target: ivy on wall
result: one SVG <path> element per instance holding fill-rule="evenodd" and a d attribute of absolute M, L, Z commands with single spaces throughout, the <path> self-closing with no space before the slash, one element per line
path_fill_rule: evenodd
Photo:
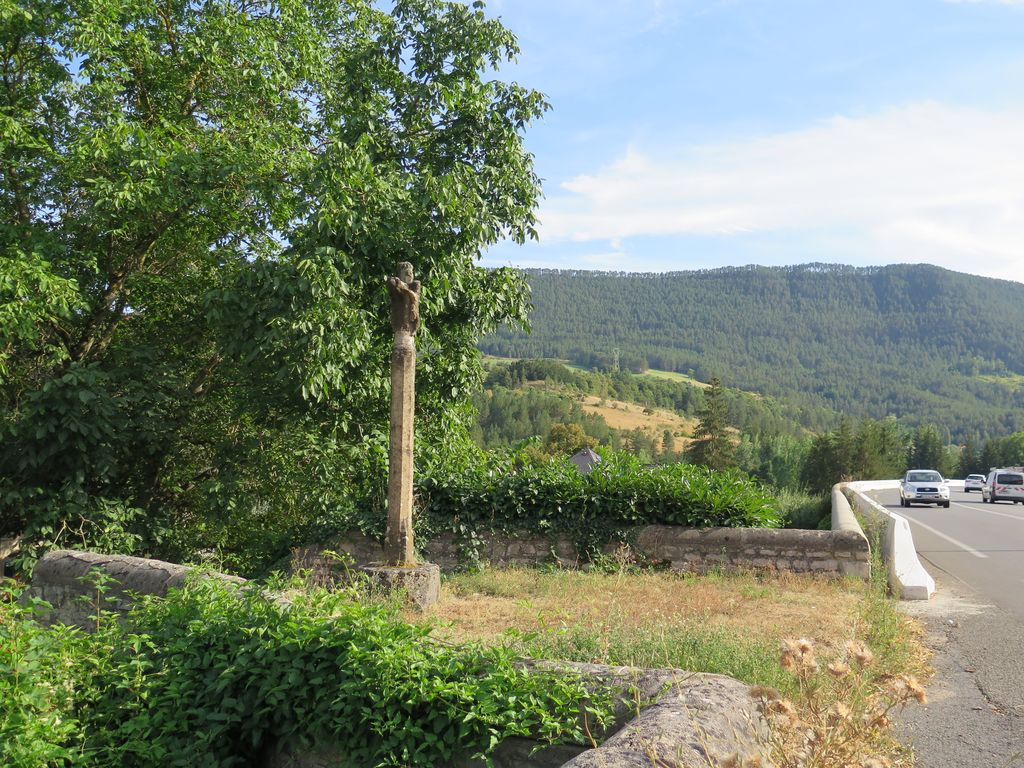
<path fill-rule="evenodd" d="M 681 464 L 645 467 L 634 456 L 621 452 L 606 452 L 602 464 L 585 476 L 567 459 L 525 465 L 512 454 L 487 453 L 484 460 L 454 470 L 442 466 L 420 476 L 417 483 L 418 529 L 424 536 L 448 530 L 470 540 L 484 532 L 508 533 L 527 532 L 540 535 L 570 535 L 582 553 L 595 554 L 604 544 L 624 537 L 628 529 L 652 523 L 696 527 L 779 527 L 784 520 L 773 497 L 737 470 L 712 471 L 700 466 Z"/>

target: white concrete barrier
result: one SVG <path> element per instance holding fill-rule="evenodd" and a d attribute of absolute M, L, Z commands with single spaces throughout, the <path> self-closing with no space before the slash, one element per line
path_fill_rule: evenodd
<path fill-rule="evenodd" d="M 899 489 L 899 480 L 881 481 L 855 481 L 841 485 L 853 492 L 857 510 L 882 522 L 882 558 L 887 563 L 889 588 L 902 599 L 913 600 L 928 600 L 935 591 L 935 581 L 921 563 L 916 552 L 909 523 L 906 518 L 889 510 L 866 495 L 867 491 Z M 835 487 L 833 493 L 833 529 L 837 525 Z"/>

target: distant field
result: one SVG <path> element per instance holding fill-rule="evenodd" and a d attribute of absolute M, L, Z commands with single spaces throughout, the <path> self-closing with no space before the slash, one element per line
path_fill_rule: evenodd
<path fill-rule="evenodd" d="M 489 367 L 500 364 L 506 364 L 515 362 L 520 358 L 514 358 L 502 357 L 485 354 L 481 356 L 485 367 Z"/>
<path fill-rule="evenodd" d="M 682 373 L 653 369 L 649 369 L 643 373 L 634 375 L 683 383 L 699 388 L 709 388 L 709 384 Z M 515 362 L 524 358 L 514 358 L 489 355 L 483 355 L 483 360 L 485 367 Z M 574 364 L 564 359 L 556 359 L 567 368 L 574 371 L 591 372 L 588 368 Z M 753 396 L 761 397 L 755 393 L 748 393 Z M 1020 383 L 1024 384 L 1023 376 Z"/>
<path fill-rule="evenodd" d="M 508 364 L 516 362 L 525 358 L 503 357 L 485 354 L 481 356 L 485 367 L 489 367 L 501 364 Z M 590 372 L 587 368 L 574 364 L 567 360 L 563 359 L 555 359 L 567 368 L 571 370 L 583 372 Z"/>
<path fill-rule="evenodd" d="M 684 374 L 674 372 L 652 369 L 648 369 L 645 373 L 641 375 L 659 379 L 663 379 L 685 383 L 701 388 L 707 388 L 709 385 Z"/>
<path fill-rule="evenodd" d="M 687 418 L 668 410 L 647 408 L 636 403 L 607 399 L 594 396 L 584 396 L 581 402 L 582 409 L 587 413 L 600 415 L 611 428 L 622 430 L 633 430 L 639 428 L 652 437 L 660 451 L 665 430 L 669 430 L 673 435 L 673 451 L 681 451 L 685 448 L 698 420 Z"/>
<path fill-rule="evenodd" d="M 993 384 L 1001 385 L 1012 391 L 1016 391 L 1024 387 L 1024 376 L 1014 373 L 1002 374 L 1004 375 L 990 374 L 983 374 L 973 377 L 977 380 Z"/>

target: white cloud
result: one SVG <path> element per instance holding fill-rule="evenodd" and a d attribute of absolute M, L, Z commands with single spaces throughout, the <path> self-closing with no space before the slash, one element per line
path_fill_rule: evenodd
<path fill-rule="evenodd" d="M 864 262 L 925 261 L 980 274 L 1024 276 L 1024 112 L 982 112 L 928 101 L 866 117 L 835 117 L 802 130 L 749 140 L 670 150 L 630 147 L 610 166 L 566 182 L 541 205 L 541 233 L 543 241 L 612 241 L 617 252 L 624 238 L 647 235 L 736 235 L 744 233 L 815 235 L 833 242 L 844 242 L 854 251 L 866 250 Z"/>

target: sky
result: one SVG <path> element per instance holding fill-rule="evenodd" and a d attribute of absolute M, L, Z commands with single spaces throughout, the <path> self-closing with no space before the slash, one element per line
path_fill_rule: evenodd
<path fill-rule="evenodd" d="M 658 272 L 750 264 L 777 265 L 823 262 L 865 265 L 926 262 L 961 272 L 1024 281 L 1024 0 L 490 0 L 486 8 L 517 35 L 522 54 L 498 75 L 543 92 L 553 109 L 526 130 L 526 145 L 543 180 L 544 197 L 538 209 L 540 242 L 499 244 L 484 254 L 483 265 Z"/>

